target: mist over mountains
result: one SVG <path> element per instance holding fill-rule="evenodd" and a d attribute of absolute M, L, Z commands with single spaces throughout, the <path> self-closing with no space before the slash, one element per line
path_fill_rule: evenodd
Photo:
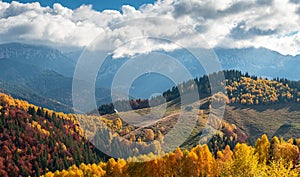
<path fill-rule="evenodd" d="M 280 53 L 263 48 L 253 48 L 231 49 L 224 49 L 216 48 L 215 52 L 219 58 L 222 65 L 223 69 L 233 69 L 240 70 L 244 72 L 248 72 L 251 74 L 259 76 L 273 78 L 278 77 L 287 78 L 291 80 L 300 80 L 300 75 L 299 77 L 298 71 L 299 71 L 297 67 L 300 63 L 300 55 L 293 56 L 289 55 L 281 55 Z"/>
<path fill-rule="evenodd" d="M 18 43 L 0 44 L 0 67 L 1 71 L 0 78 L 0 82 L 1 90 L 12 95 L 17 98 L 28 100 L 30 102 L 59 111 L 72 112 L 72 78 L 77 61 L 80 56 L 81 52 L 77 51 L 66 53 L 61 52 L 60 50 L 45 46 L 40 46 Z M 297 74 L 300 61 L 300 56 L 282 55 L 279 53 L 263 48 L 254 48 L 232 49 L 216 48 L 214 50 L 220 61 L 222 69 L 234 69 L 254 75 L 271 78 L 282 77 L 292 80 L 300 80 L 300 76 Z M 155 93 L 161 93 L 175 85 L 173 81 L 166 77 L 155 73 L 147 73 L 139 77 L 131 86 L 129 95 L 133 98 L 148 98 Z M 96 95 L 97 103 L 101 104 L 110 102 L 110 89 L 113 78 L 121 66 L 129 60 L 127 58 L 117 59 L 113 59 L 109 55 L 99 70 L 96 83 Z M 194 57 L 189 53 L 183 50 L 177 50 L 170 52 L 163 52 L 177 60 L 187 68 L 193 77 L 198 77 L 204 75 L 205 71 Z"/>

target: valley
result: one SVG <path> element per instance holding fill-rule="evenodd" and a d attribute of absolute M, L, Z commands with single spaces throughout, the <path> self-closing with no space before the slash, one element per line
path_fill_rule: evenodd
<path fill-rule="evenodd" d="M 300 177 L 300 0 L 135 0 L 95 1 L 65 0 L 50 1 L 44 0 L 0 0 L 0 177 Z"/>

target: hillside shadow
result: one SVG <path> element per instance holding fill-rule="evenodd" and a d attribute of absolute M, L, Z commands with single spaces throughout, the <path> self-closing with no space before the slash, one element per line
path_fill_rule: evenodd
<path fill-rule="evenodd" d="M 263 112 L 267 110 L 274 110 L 274 111 L 282 109 L 287 108 L 289 112 L 298 111 L 300 111 L 300 104 L 298 103 L 288 103 L 286 104 L 280 103 L 276 104 L 262 105 L 247 105 L 233 104 L 229 104 L 226 106 L 230 106 L 234 109 L 232 110 L 239 110 L 237 109 L 243 110 L 248 109 L 252 109 L 258 112 Z"/>
<path fill-rule="evenodd" d="M 284 135 L 290 132 L 293 127 L 294 126 L 288 123 L 284 123 L 286 124 L 281 125 L 274 134 L 273 136 L 275 136 L 279 137 Z"/>

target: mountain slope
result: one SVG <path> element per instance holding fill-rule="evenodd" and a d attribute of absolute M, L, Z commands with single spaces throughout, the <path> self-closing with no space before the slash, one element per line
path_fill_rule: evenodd
<path fill-rule="evenodd" d="M 72 106 L 71 94 L 72 92 L 72 76 L 77 58 L 80 52 L 76 52 L 68 55 L 74 57 L 72 60 L 58 50 L 44 46 L 38 46 L 16 43 L 0 44 L 0 78 L 1 82 L 9 84 L 18 85 L 18 87 L 24 87 L 31 92 L 45 98 L 59 102 L 65 105 Z M 221 62 L 224 69 L 238 69 L 258 76 L 275 77 L 282 77 L 292 79 L 300 79 L 298 73 L 297 67 L 300 63 L 300 56 L 284 56 L 276 52 L 261 48 L 229 49 L 223 49 L 217 48 L 215 51 Z M 113 59 L 109 55 L 99 71 L 96 83 L 96 97 L 98 104 L 108 103 L 111 100 L 109 92 L 113 78 L 123 64 L 127 62 L 129 58 L 117 59 Z M 131 85 L 130 96 L 134 98 L 141 98 L 148 99 L 152 94 L 161 93 L 175 85 L 172 81 L 165 77 L 157 75 L 146 74 L 140 77 Z M 164 52 L 174 58 L 188 68 L 193 77 L 199 77 L 205 73 L 203 69 L 191 54 L 183 50 L 178 50 L 171 52 Z M 44 105 L 52 109 L 70 112 L 63 108 Z M 6 87 L 6 92 L 18 96 L 15 91 L 11 91 Z M 40 102 L 30 98 L 28 101 L 35 103 Z"/>
<path fill-rule="evenodd" d="M 17 98 L 25 99 L 32 103 L 58 111 L 68 112 L 73 112 L 72 107 L 72 88 L 73 74 L 75 66 L 75 61 L 74 61 L 63 54 L 58 50 L 45 46 L 37 46 L 26 44 L 16 43 L 0 44 L 0 83 L 1 81 L 0 89 L 7 93 L 12 95 Z M 106 103 L 111 101 L 110 97 L 108 97 L 109 93 L 109 89 L 101 88 L 96 88 L 97 103 L 101 104 Z"/>
<path fill-rule="evenodd" d="M 67 115 L 38 107 L 19 100 L 16 100 L 7 95 L 0 93 L 0 146 L 1 150 L 0 155 L 0 176 L 6 177 L 11 176 L 38 176 L 48 171 L 52 171 L 53 172 L 59 169 L 61 170 L 69 167 L 74 164 L 80 165 L 82 163 L 98 163 L 101 158 L 105 158 L 107 157 L 98 151 L 83 137 L 83 132 L 75 118 L 71 115 Z"/>
<path fill-rule="evenodd" d="M 18 43 L 0 44 L 0 71 L 1 89 L 17 98 L 25 99 L 32 103 L 60 111 L 71 112 L 71 98 L 72 76 L 74 69 L 74 63 L 60 52 L 58 50 L 44 46 L 37 46 Z"/>
<path fill-rule="evenodd" d="M 239 70 L 244 72 L 248 72 L 253 75 L 267 77 L 272 78 L 279 77 L 286 78 L 292 80 L 300 80 L 297 67 L 300 63 L 300 55 L 295 56 L 287 55 L 281 55 L 280 53 L 263 48 L 255 48 L 233 49 L 216 48 L 215 52 L 219 59 L 222 65 L 223 69 L 232 69 Z"/>
<path fill-rule="evenodd" d="M 300 129 L 300 111 L 300 103 L 290 103 L 288 104 L 262 105 L 257 105 L 247 106 L 238 104 L 226 106 L 226 110 L 224 116 L 224 120 L 230 123 L 234 124 L 245 133 L 248 137 L 248 142 L 253 145 L 254 145 L 257 138 L 266 133 L 270 137 L 277 136 L 282 137 L 285 139 L 295 138 L 299 137 Z"/>
<path fill-rule="evenodd" d="M 73 111 L 70 106 L 62 103 L 53 99 L 51 99 L 45 96 L 41 95 L 34 91 L 30 88 L 17 84 L 13 84 L 5 82 L 2 82 L 0 79 L 0 92 L 12 95 L 15 98 L 23 100 L 30 100 L 30 103 L 41 106 L 41 107 L 52 108 L 53 108 L 53 110 L 60 112 L 71 112 Z"/>
<path fill-rule="evenodd" d="M 73 75 L 75 65 L 72 60 L 63 55 L 59 50 L 44 46 L 38 46 L 26 44 L 16 43 L 10 43 L 6 44 L 0 44 L 0 60 L 7 59 L 13 62 L 14 66 L 17 65 L 21 66 L 25 64 L 26 66 L 31 65 L 31 69 L 48 70 L 52 70 L 56 72 L 69 77 Z"/>
<path fill-rule="evenodd" d="M 298 73 L 298 67 L 300 64 L 300 55 L 295 56 L 287 55 L 281 55 L 280 53 L 263 48 L 247 48 L 237 49 L 215 48 L 214 51 L 219 60 L 223 70 L 233 69 L 242 71 L 243 72 L 248 72 L 253 75 L 271 78 L 279 77 L 294 80 L 300 80 L 300 77 Z M 150 77 L 148 76 L 137 82 L 132 85 L 132 92 L 131 96 L 138 98 L 139 97 L 146 99 L 153 93 L 161 93 L 167 89 L 171 88 L 174 84 L 167 81 L 162 77 Z M 113 59 L 109 55 L 98 73 L 97 84 L 100 87 L 110 88 L 110 86 L 114 76 L 123 64 L 130 60 L 129 58 Z M 162 52 L 162 53 L 171 57 L 178 61 L 190 72 L 193 77 L 199 77 L 205 74 L 205 71 L 192 54 L 183 49 L 169 52 Z M 205 50 L 204 50 L 202 58 L 198 58 L 203 61 L 203 59 L 211 56 L 205 54 L 211 53 Z M 145 91 L 144 93 L 138 92 L 139 88 Z M 149 82 L 147 78 L 151 78 L 153 82 Z M 77 51 L 77 55 L 81 54 Z M 146 55 L 145 58 L 151 56 Z M 165 69 L 169 69 L 167 65 Z M 80 57 L 78 56 L 74 58 Z"/>

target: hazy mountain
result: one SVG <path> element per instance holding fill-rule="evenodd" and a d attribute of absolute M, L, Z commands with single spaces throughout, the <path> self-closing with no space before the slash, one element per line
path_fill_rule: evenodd
<path fill-rule="evenodd" d="M 62 54 L 59 50 L 44 46 L 39 46 L 16 43 L 0 44 L 0 71 L 1 88 L 7 93 L 14 95 L 15 97 L 25 99 L 33 103 L 56 110 L 70 112 L 72 83 L 72 77 L 75 64 L 67 57 Z"/>
<path fill-rule="evenodd" d="M 9 94 L 18 99 L 26 100 L 33 104 L 35 104 L 39 106 L 47 108 L 51 108 L 56 111 L 65 112 L 72 112 L 72 110 L 70 106 L 53 99 L 49 98 L 49 96 L 47 95 L 42 95 L 35 91 L 31 88 L 25 85 L 14 84 L 6 82 L 4 82 L 0 80 L 0 92 Z"/>
<path fill-rule="evenodd" d="M 300 76 L 298 73 L 298 67 L 300 63 L 300 55 L 293 56 L 289 55 L 283 55 L 275 51 L 270 50 L 265 48 L 245 48 L 237 49 L 215 48 L 214 51 L 221 63 L 222 69 L 235 69 L 255 75 L 261 76 L 272 77 L 282 77 L 287 78 L 293 80 L 300 80 Z M 170 56 L 179 61 L 190 71 L 193 76 L 198 76 L 204 74 L 204 70 L 202 68 L 192 55 L 186 50 L 178 50 L 170 52 L 161 52 Z M 118 70 L 128 59 L 124 58 L 120 59 L 113 59 L 109 56 L 106 60 L 99 72 L 98 79 L 102 81 L 102 85 L 110 85 L 109 81 Z M 66 55 L 71 56 L 78 59 L 81 53 L 81 51 L 67 53 Z M 203 52 L 204 57 L 207 52 Z"/>
<path fill-rule="evenodd" d="M 255 48 L 233 49 L 221 49 L 219 48 L 214 50 L 217 56 L 218 56 L 223 67 L 223 69 L 235 69 L 255 75 L 268 77 L 272 78 L 276 77 L 280 77 L 287 78 L 293 80 L 300 80 L 299 70 L 298 67 L 300 63 L 300 55 L 295 56 L 287 55 L 283 55 L 277 52 L 273 51 L 263 48 Z"/>
<path fill-rule="evenodd" d="M 26 44 L 16 43 L 11 43 L 7 44 L 0 44 L 0 61 L 4 62 L 10 62 L 13 66 L 20 65 L 18 66 L 26 65 L 26 69 L 31 67 L 38 70 L 52 70 L 56 72 L 65 76 L 71 77 L 73 74 L 75 63 L 70 59 L 61 53 L 59 50 L 45 46 L 38 46 Z"/>
<path fill-rule="evenodd" d="M 56 102 L 62 105 L 72 106 L 71 93 L 72 95 L 72 78 L 76 62 L 82 51 L 77 51 L 65 53 L 53 48 L 45 46 L 39 46 L 16 43 L 0 44 L 0 71 L 1 88 L 17 97 L 23 98 L 34 103 L 38 103 L 37 97 L 45 99 L 44 103 Z M 294 80 L 300 80 L 298 72 L 298 67 L 300 63 L 300 56 L 282 55 L 276 52 L 262 48 L 228 49 L 224 49 L 218 48 L 214 50 L 220 61 L 223 69 L 235 69 L 255 75 L 270 77 L 282 77 Z M 129 93 L 132 98 L 149 98 L 152 94 L 161 93 L 175 85 L 170 78 L 157 74 L 145 73 L 136 80 L 131 86 Z M 129 61 L 129 58 L 114 59 L 110 56 L 108 56 L 99 71 L 96 82 L 96 98 L 98 104 L 110 102 L 110 91 L 111 84 L 116 74 L 122 65 Z M 191 73 L 192 77 L 199 77 L 206 73 L 193 55 L 186 50 L 177 50 L 170 52 L 160 52 L 175 59 L 183 65 Z M 29 93 L 22 96 L 17 90 L 22 88 Z M 51 103 L 48 105 L 51 109 L 60 110 Z M 171 71 L 175 69 L 166 65 L 166 69 Z M 30 96 L 33 93 L 38 96 Z M 135 68 L 141 66 L 131 66 Z M 10 87 L 5 87 L 6 83 Z M 47 107 L 47 103 L 42 106 Z"/>
<path fill-rule="evenodd" d="M 152 95 L 158 93 L 162 93 L 167 90 L 176 85 L 189 79 L 183 77 L 175 79 L 179 79 L 178 83 L 174 83 L 173 76 L 165 76 L 159 73 L 151 73 L 145 72 L 144 74 L 136 76 L 136 80 L 132 83 L 129 92 L 130 96 L 134 98 L 148 98 Z M 155 64 L 159 64 L 163 69 L 168 70 L 168 73 L 178 73 L 178 68 L 182 67 L 186 69 L 191 75 L 190 79 L 197 76 L 201 76 L 205 73 L 201 66 L 195 58 L 186 50 L 178 50 L 171 52 L 159 52 L 162 54 L 177 60 L 180 66 L 176 66 L 170 65 L 166 62 L 162 61 L 166 58 L 161 58 L 161 62 Z M 98 73 L 96 85 L 97 87 L 106 88 L 110 88 L 113 80 L 116 74 L 125 63 L 130 62 L 130 58 L 113 59 L 110 54 L 104 62 Z M 150 60 L 157 55 L 145 54 L 141 56 L 145 58 L 145 64 L 140 64 L 143 66 L 132 65 L 128 68 L 128 72 L 132 72 L 135 68 L 142 67 L 148 67 L 149 64 L 146 60 Z M 161 71 L 162 73 L 165 71 Z"/>
<path fill-rule="evenodd" d="M 283 55 L 277 52 L 262 48 L 227 49 L 221 48 L 216 48 L 214 51 L 219 60 L 222 67 L 221 70 L 234 69 L 244 72 L 249 72 L 249 74 L 265 77 L 274 78 L 276 77 L 287 78 L 291 80 L 300 80 L 299 70 L 298 67 L 300 64 L 300 55 L 295 56 L 287 55 Z M 132 87 L 130 91 L 131 96 L 138 98 L 138 97 L 147 98 L 152 94 L 162 92 L 172 87 L 174 83 L 164 77 L 151 74 L 146 74 L 138 78 L 136 82 L 132 83 Z M 185 50 L 178 50 L 170 52 L 162 52 L 177 60 L 190 72 L 193 77 L 197 77 L 202 76 L 206 72 L 192 54 Z M 109 87 L 115 75 L 123 64 L 129 60 L 127 59 L 113 59 L 108 57 L 99 72 L 97 82 L 98 86 Z M 202 58 L 210 57 L 207 51 L 204 51 Z M 165 69 L 169 69 L 167 65 Z M 141 67 L 139 66 L 131 66 L 134 67 Z"/>

